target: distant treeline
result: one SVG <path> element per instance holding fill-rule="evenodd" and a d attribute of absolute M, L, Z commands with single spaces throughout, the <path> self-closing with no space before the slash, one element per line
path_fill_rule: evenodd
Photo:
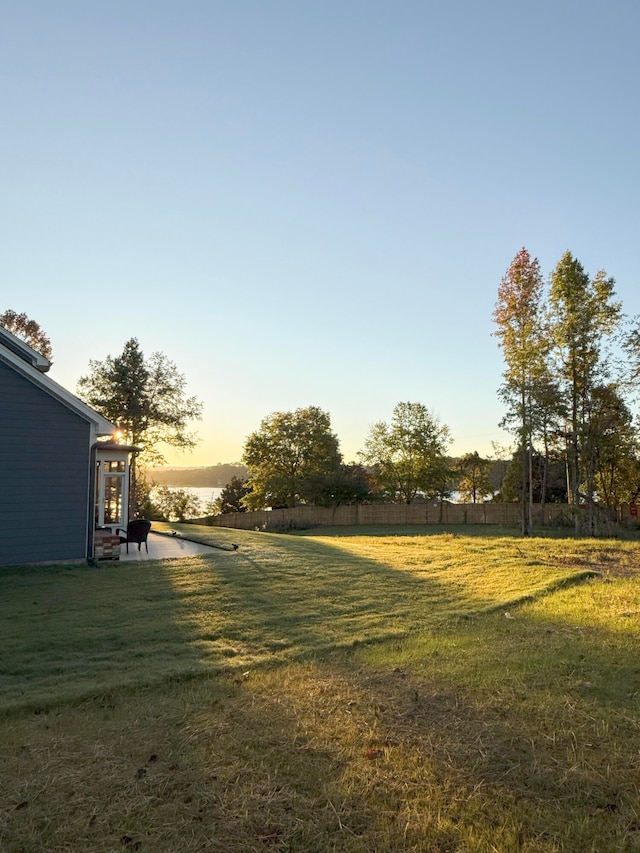
<path fill-rule="evenodd" d="M 201 467 L 165 467 L 148 469 L 148 479 L 161 485 L 193 487 L 225 487 L 233 477 L 246 478 L 247 474 L 247 468 L 240 464 L 218 464 L 213 466 Z"/>

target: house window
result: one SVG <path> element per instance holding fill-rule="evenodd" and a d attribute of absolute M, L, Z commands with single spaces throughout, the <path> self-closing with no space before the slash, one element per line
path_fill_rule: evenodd
<path fill-rule="evenodd" d="M 120 527 L 126 527 L 127 515 L 128 487 L 128 467 L 126 459 L 98 459 L 96 467 L 96 484 L 95 523 L 97 527 L 109 526 L 113 529 Z"/>
<path fill-rule="evenodd" d="M 104 500 L 103 505 L 104 513 L 103 524 L 123 524 L 123 491 L 124 479 L 123 474 L 109 474 L 105 472 L 104 479 Z M 106 463 L 106 465 L 122 464 L 124 463 Z"/>
<path fill-rule="evenodd" d="M 125 473 L 125 462 L 122 460 L 118 461 L 107 461 L 103 462 L 105 474 L 112 473 Z"/>

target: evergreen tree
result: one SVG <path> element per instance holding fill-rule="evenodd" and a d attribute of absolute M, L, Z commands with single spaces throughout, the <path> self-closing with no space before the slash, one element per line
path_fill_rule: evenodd
<path fill-rule="evenodd" d="M 200 418 L 202 407 L 195 397 L 186 397 L 186 381 L 173 362 L 161 353 L 155 353 L 146 360 L 136 338 L 127 341 L 121 354 L 116 357 L 109 356 L 103 361 L 92 360 L 89 364 L 89 374 L 79 379 L 78 386 L 79 396 L 100 413 L 117 425 L 127 443 L 139 449 L 139 461 L 142 465 L 163 464 L 162 444 L 190 450 L 196 444 L 196 437 L 187 430 L 191 421 Z M 131 473 L 132 491 L 137 506 L 138 498 L 136 487 L 136 457 L 134 456 Z"/>
<path fill-rule="evenodd" d="M 246 510 L 243 500 L 250 490 L 244 478 L 234 476 L 230 481 L 222 490 L 219 496 L 213 503 L 211 509 L 213 510 L 212 514 L 223 514 L 241 512 L 245 512 Z"/>

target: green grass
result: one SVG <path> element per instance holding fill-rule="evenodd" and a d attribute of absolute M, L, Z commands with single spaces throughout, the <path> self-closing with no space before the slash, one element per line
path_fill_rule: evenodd
<path fill-rule="evenodd" d="M 505 537 L 496 549 L 494 540 L 454 536 L 299 537 L 213 530 L 193 527 L 187 532 L 225 546 L 230 538 L 241 540 L 240 551 L 214 550 L 210 556 L 158 562 L 100 564 L 96 570 L 76 567 L 21 568 L 1 573 L 0 622 L 1 706 L 46 707 L 50 701 L 68 700 L 124 685 L 150 684 L 172 676 L 187 676 L 294 660 L 361 643 L 404 637 L 413 631 L 444 624 L 452 618 L 510 606 L 524 598 L 577 579 L 593 568 L 553 561 L 544 541 L 527 543 Z"/>
<path fill-rule="evenodd" d="M 45 567 L 0 571 L 0 850 L 307 851 L 611 851 L 640 849 L 640 768 L 639 555 L 638 544 L 441 533 L 426 535 L 415 528 L 313 531 L 294 536 L 183 526 L 184 534 L 224 546 L 239 541 L 240 551 L 215 550 L 211 556 L 166 562 L 103 564 L 97 569 Z"/>

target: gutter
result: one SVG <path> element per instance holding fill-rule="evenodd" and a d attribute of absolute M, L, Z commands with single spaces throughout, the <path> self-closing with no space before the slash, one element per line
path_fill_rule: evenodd
<path fill-rule="evenodd" d="M 96 468 L 97 444 L 93 443 L 90 448 L 89 467 L 89 484 L 87 530 L 87 563 L 90 565 L 95 565 L 95 561 L 93 556 L 94 544 L 95 515 L 96 499 Z"/>

